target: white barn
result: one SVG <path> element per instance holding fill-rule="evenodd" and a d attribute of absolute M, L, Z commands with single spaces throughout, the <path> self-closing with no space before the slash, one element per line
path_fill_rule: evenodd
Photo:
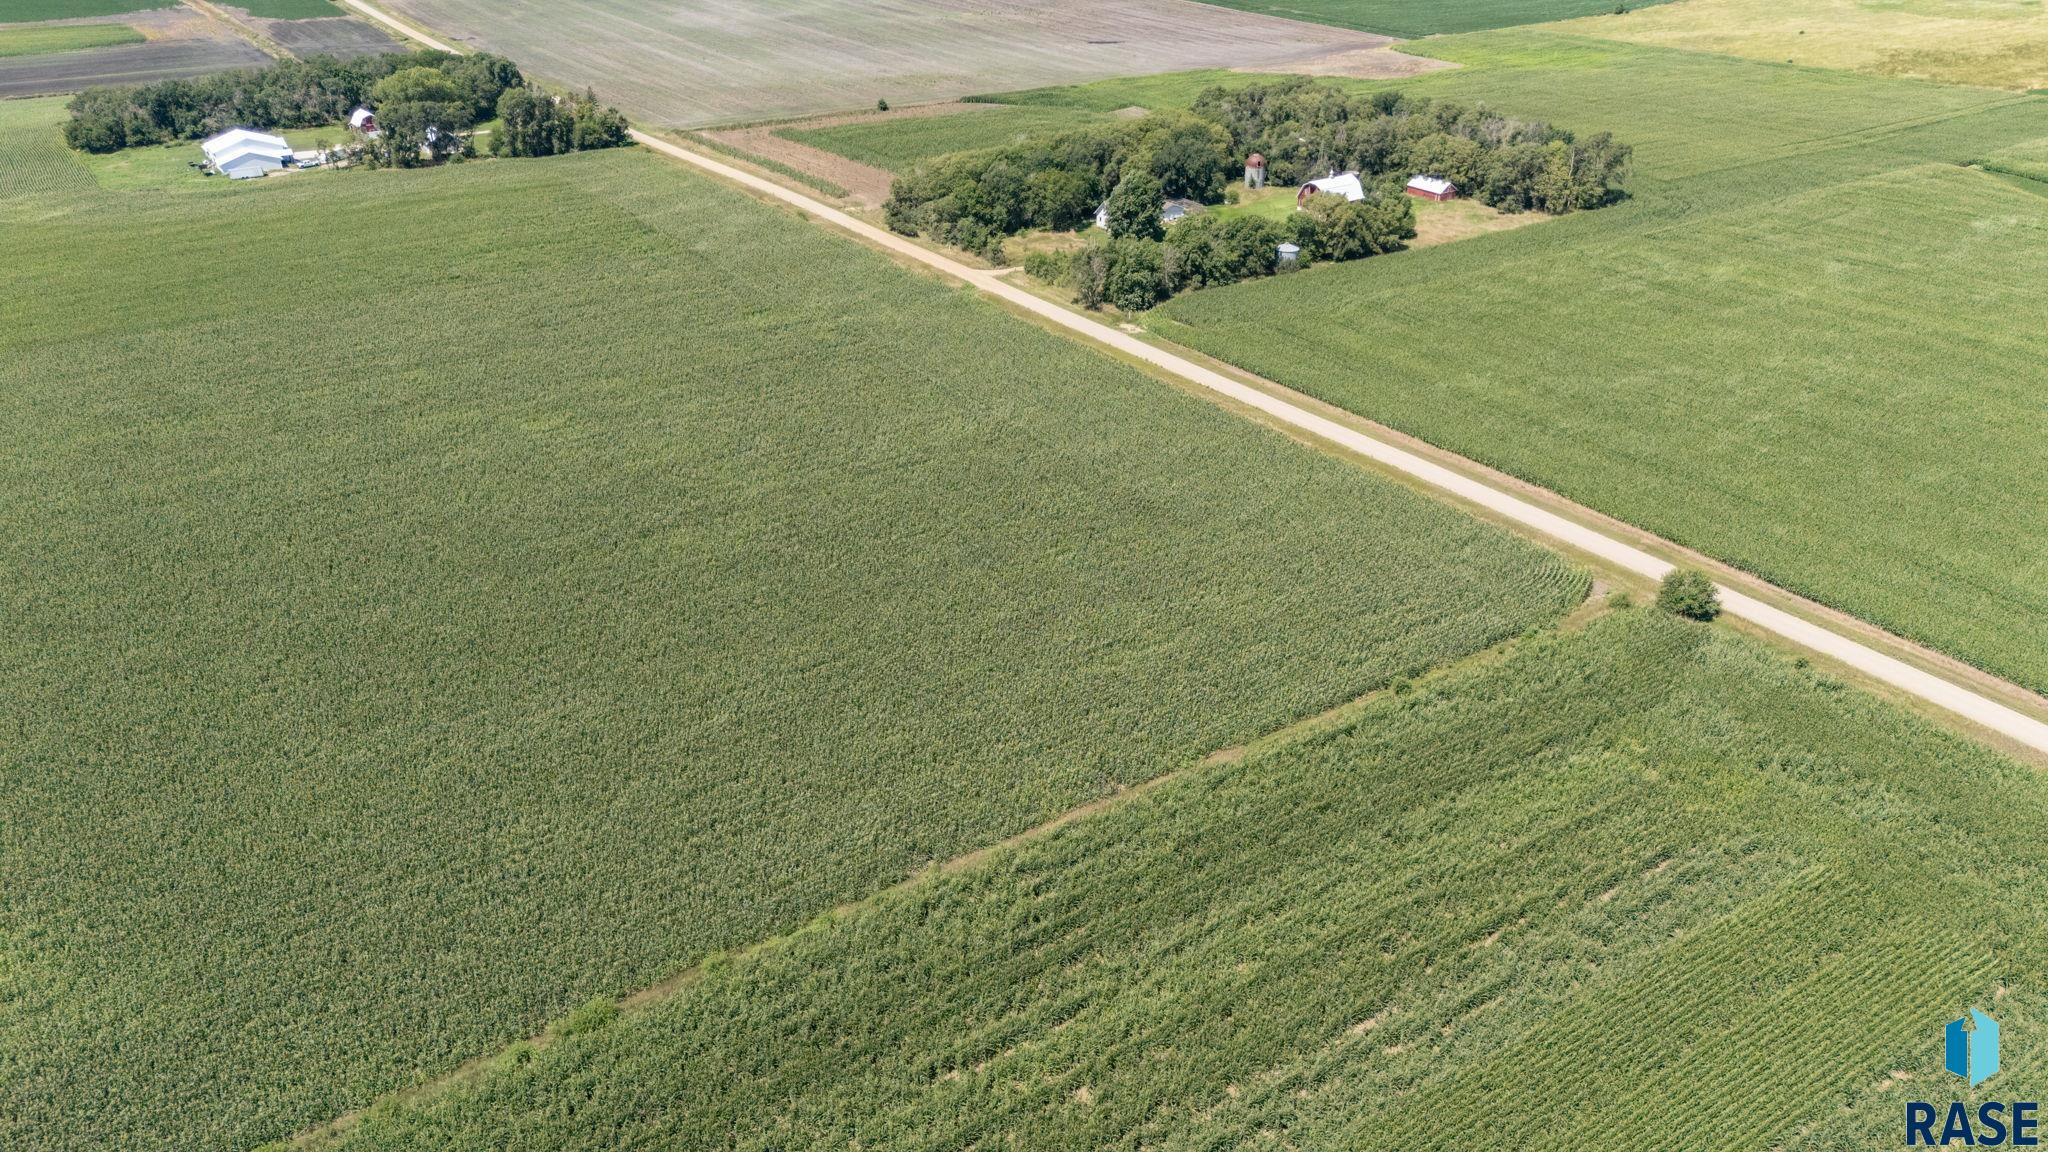
<path fill-rule="evenodd" d="M 1353 172 L 1339 174 L 1333 173 L 1328 177 L 1304 183 L 1297 193 L 1298 204 L 1305 205 L 1310 196 L 1318 194 L 1339 195 L 1352 202 L 1365 200 L 1365 192 L 1359 175 Z"/>
<path fill-rule="evenodd" d="M 203 141 L 201 147 L 209 165 L 222 174 L 234 179 L 259 177 L 293 163 L 293 150 L 285 138 L 238 127 Z"/>

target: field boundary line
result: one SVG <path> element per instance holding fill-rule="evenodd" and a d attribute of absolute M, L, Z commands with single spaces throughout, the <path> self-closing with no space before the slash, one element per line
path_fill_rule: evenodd
<path fill-rule="evenodd" d="M 622 1018 L 644 1014 L 698 984 L 711 966 L 761 955 L 862 911 L 891 896 L 975 868 L 993 856 L 1032 844 L 1086 819 L 1121 806 L 1197 772 L 1226 769 L 1247 757 L 1347 728 L 1379 700 L 1499 663 L 1535 637 L 1579 633 L 1615 610 L 1603 600 L 1597 581 L 1581 604 L 1538 627 L 1435 666 L 1405 680 L 1404 687 L 1386 684 L 1289 722 L 1239 745 L 1217 749 L 1159 774 L 1055 814 L 1037 824 L 1003 838 L 924 865 L 901 880 L 817 914 L 801 924 L 738 947 L 717 951 L 661 980 L 612 999 Z M 262 1147 L 259 1152 L 323 1149 L 353 1130 L 376 1109 L 426 1100 L 487 1076 L 515 1052 L 539 1052 L 563 1037 L 559 1019 L 540 1032 L 469 1060 L 435 1079 L 384 1094 L 371 1103 Z"/>
<path fill-rule="evenodd" d="M 226 26 L 234 35 L 252 44 L 267 55 L 279 60 L 293 60 L 298 59 L 289 49 L 243 20 L 207 0 L 181 0 L 183 6 L 215 22 Z"/>
<path fill-rule="evenodd" d="M 428 48 L 456 55 L 466 54 L 464 50 L 444 42 L 360 0 L 339 0 L 342 4 L 418 43 Z"/>

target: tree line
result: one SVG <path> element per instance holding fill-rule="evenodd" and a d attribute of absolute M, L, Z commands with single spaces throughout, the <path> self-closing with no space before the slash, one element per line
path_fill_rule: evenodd
<path fill-rule="evenodd" d="M 923 234 L 965 250 L 999 257 L 1003 237 L 1031 228 L 1065 231 L 1085 226 L 1127 174 L 1144 174 L 1157 183 L 1163 196 L 1220 202 L 1235 162 L 1230 136 L 1215 123 L 1184 114 L 1165 114 L 1037 136 L 1009 146 L 940 156 L 896 179 L 884 208 L 889 226 L 907 234 Z"/>
<path fill-rule="evenodd" d="M 1451 180 L 1463 194 L 1506 212 L 1538 210 L 1555 214 L 1600 207 L 1619 197 L 1632 150 L 1605 132 L 1582 137 L 1543 122 L 1516 120 L 1476 106 L 1385 91 L 1359 96 L 1300 77 L 1289 77 L 1237 89 L 1214 86 L 1197 97 L 1192 113 L 1226 131 L 1237 154 L 1262 153 L 1271 181 L 1294 185 L 1332 172 L 1355 171 L 1363 178 L 1432 175 Z"/>
<path fill-rule="evenodd" d="M 314 127 L 342 122 L 359 105 L 374 110 L 380 135 L 348 145 L 349 155 L 369 166 L 409 166 L 474 153 L 470 129 L 496 115 L 507 123 L 492 145 L 502 155 L 537 156 L 626 144 L 628 124 L 620 112 L 600 104 L 593 92 L 562 99 L 533 89 L 510 59 L 488 54 L 455 55 L 434 50 L 345 59 L 326 57 L 281 61 L 261 69 L 233 71 L 136 87 L 86 89 L 71 100 L 64 135 L 69 146 L 94 153 L 206 137 L 239 125 L 282 129 Z"/>

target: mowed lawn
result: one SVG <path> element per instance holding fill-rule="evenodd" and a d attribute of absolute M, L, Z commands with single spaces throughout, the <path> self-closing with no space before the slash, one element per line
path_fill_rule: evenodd
<path fill-rule="evenodd" d="M 1548 22 L 1614 11 L 1615 0 L 1203 0 L 1207 3 L 1298 20 L 1308 20 L 1395 37 L 1412 38 Z M 1633 9 L 1671 2 L 1667 0 L 1632 0 L 1626 6 Z"/>
<path fill-rule="evenodd" d="M 2033 687 L 2048 688 L 2048 425 L 2039 369 L 2048 350 L 2048 199 L 1965 164 L 2048 132 L 2048 100 L 1524 33 L 1492 33 L 1439 46 L 1468 67 L 1406 84 L 1585 130 L 1608 129 L 1638 146 L 1633 202 L 1501 235 L 1178 298 L 1151 321 L 1163 335 L 1514 473 Z"/>
<path fill-rule="evenodd" d="M 1942 1069 L 1943 1025 L 1974 1005 L 1998 1016 L 2007 1038 L 1996 1098 L 2033 1099 L 2048 1077 L 2045 968 L 2048 781 L 1740 638 L 1637 608 L 1582 633 L 1526 643 L 1508 659 L 1375 701 L 1345 727 L 1200 769 L 1043 839 L 895 893 L 714 968 L 662 1005 L 509 1060 L 476 1084 L 370 1119 L 341 1148 L 567 1152 L 619 1148 L 958 1148 L 1673 1149 L 1897 1147 L 1902 1099 L 1961 1096 Z"/>
<path fill-rule="evenodd" d="M 916 870 L 1549 620 L 1585 595 L 1586 578 L 1557 557 L 1127 369 L 815 227 L 638 151 L 386 173 L 303 173 L 182 196 L 104 189 L 56 143 L 57 101 L 0 104 L 0 300 L 0 669 L 0 1147 L 242 1148 L 317 1123 L 527 1034 L 595 994 L 617 995 L 891 885 Z"/>
<path fill-rule="evenodd" d="M 140 43 L 145 39 L 141 33 L 130 27 L 119 24 L 70 25 L 0 27 L 0 57 L 33 55 L 123 44 Z"/>

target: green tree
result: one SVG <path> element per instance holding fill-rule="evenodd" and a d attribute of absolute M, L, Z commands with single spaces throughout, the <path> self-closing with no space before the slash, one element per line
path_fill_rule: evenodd
<path fill-rule="evenodd" d="M 1713 620 L 1720 612 L 1718 593 L 1709 578 L 1700 572 L 1688 569 L 1675 569 L 1661 582 L 1656 601 L 1659 608 L 1686 618 L 1703 621 Z"/>
<path fill-rule="evenodd" d="M 1114 238 L 1107 247 L 1109 259 L 1102 291 L 1103 297 L 1121 311 L 1136 312 L 1151 308 L 1167 295 L 1167 287 L 1163 246 L 1156 241 L 1134 237 Z"/>
<path fill-rule="evenodd" d="M 1026 177 L 1024 190 L 1026 215 L 1032 226 L 1065 231 L 1082 227 L 1091 217 L 1096 200 L 1092 183 L 1080 174 L 1064 168 L 1045 168 Z"/>
<path fill-rule="evenodd" d="M 527 86 L 509 88 L 500 95 L 496 108 L 501 124 L 492 141 L 493 152 L 499 155 L 517 157 L 551 156 L 568 151 L 572 143 L 572 124 L 553 97 Z"/>
<path fill-rule="evenodd" d="M 441 104 L 468 103 L 468 95 L 461 86 L 438 69 L 429 67 L 413 67 L 398 71 L 378 81 L 370 90 L 370 100 L 381 114 L 384 105 L 398 103 L 424 103 Z"/>
<path fill-rule="evenodd" d="M 1132 171 L 1125 174 L 1108 198 L 1108 229 L 1113 238 L 1133 237 L 1150 240 L 1160 240 L 1165 233 L 1161 218 L 1164 202 L 1164 192 L 1159 180 L 1146 171 Z"/>

